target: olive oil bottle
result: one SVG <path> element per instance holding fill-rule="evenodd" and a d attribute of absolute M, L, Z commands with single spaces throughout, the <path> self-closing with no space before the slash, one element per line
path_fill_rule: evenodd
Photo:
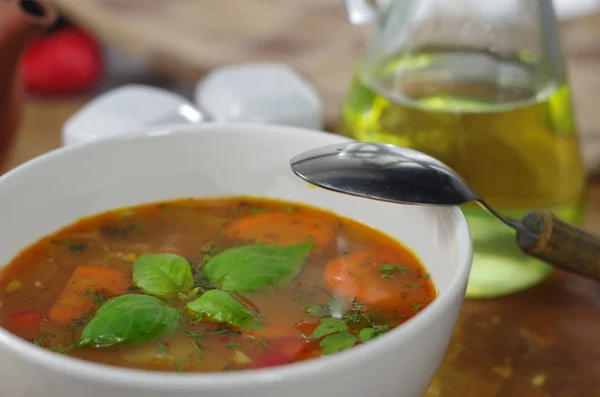
<path fill-rule="evenodd" d="M 549 73 L 542 63 L 532 62 L 524 55 L 502 56 L 492 51 L 445 47 L 424 49 L 393 57 L 375 67 L 360 67 L 344 104 L 341 134 L 363 141 L 390 143 L 415 149 L 436 157 L 459 173 L 482 197 L 503 214 L 517 218 L 535 208 L 549 208 L 564 220 L 577 225 L 582 221 L 585 174 L 582 164 L 574 124 L 569 86 L 559 73 Z M 522 290 L 538 283 L 550 273 L 551 268 L 546 264 L 523 254 L 515 243 L 515 233 L 475 204 L 462 207 L 471 229 L 475 253 L 467 291 L 467 297 L 493 297 Z"/>

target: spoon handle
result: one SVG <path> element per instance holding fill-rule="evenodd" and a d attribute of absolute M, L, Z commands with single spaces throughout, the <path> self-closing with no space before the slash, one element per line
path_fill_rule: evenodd
<path fill-rule="evenodd" d="M 595 235 L 578 228 L 572 226 L 556 217 L 550 210 L 539 210 L 528 213 L 521 221 L 524 227 L 517 231 L 517 243 L 524 252 L 543 260 L 557 267 L 595 280 L 600 282 L 600 236 Z"/>

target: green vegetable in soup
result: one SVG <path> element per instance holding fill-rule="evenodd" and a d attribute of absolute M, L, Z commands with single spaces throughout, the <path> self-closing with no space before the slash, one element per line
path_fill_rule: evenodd
<path fill-rule="evenodd" d="M 213 283 L 219 285 L 224 291 L 250 291 L 290 281 L 297 276 L 313 247 L 313 243 L 303 243 L 287 247 L 276 245 L 253 245 L 231 248 L 213 257 L 204 267 L 204 276 Z"/>
<path fill-rule="evenodd" d="M 389 326 L 385 325 L 374 325 L 373 327 L 369 327 L 361 329 L 359 332 L 358 337 L 361 341 L 365 342 L 385 333 L 389 330 Z"/>
<path fill-rule="evenodd" d="M 189 291 L 193 286 L 194 281 L 189 262 L 183 257 L 173 254 L 164 254 L 142 255 L 136 259 L 133 265 L 133 281 L 140 289 L 149 294 L 164 298 L 173 297 L 180 293 Z"/>
<path fill-rule="evenodd" d="M 313 332 L 311 336 L 314 338 L 320 338 L 324 336 L 332 334 L 337 332 L 346 331 L 349 329 L 348 325 L 342 321 L 332 318 L 324 318 Z"/>
<path fill-rule="evenodd" d="M 344 321 L 332 318 L 323 318 L 320 323 L 311 335 L 312 338 L 321 339 L 319 345 L 323 350 L 323 354 L 332 354 L 353 347 L 358 342 L 359 338 L 352 334 L 349 326 Z M 368 330 L 365 334 L 371 334 Z"/>
<path fill-rule="evenodd" d="M 88 324 L 84 328 L 77 344 L 78 347 L 105 347 L 121 345 L 136 345 L 151 340 L 156 337 L 170 333 L 177 327 L 180 321 L 180 314 L 178 310 L 168 306 L 158 298 L 146 295 L 130 294 L 114 298 L 103 305 Z"/>
<path fill-rule="evenodd" d="M 354 346 L 357 341 L 356 337 L 346 332 L 340 332 L 335 334 L 329 335 L 325 337 L 321 340 L 319 344 L 322 348 L 324 354 L 332 354 L 344 350 L 348 349 Z"/>
<path fill-rule="evenodd" d="M 220 290 L 209 290 L 200 297 L 186 305 L 189 311 L 215 322 L 222 323 L 227 323 L 236 327 L 248 329 L 254 329 L 258 327 L 259 323 L 254 312 L 249 310 L 227 292 Z"/>

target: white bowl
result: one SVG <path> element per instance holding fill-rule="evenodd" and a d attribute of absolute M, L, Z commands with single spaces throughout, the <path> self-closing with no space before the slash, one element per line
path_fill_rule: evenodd
<path fill-rule="evenodd" d="M 209 374 L 156 373 L 101 365 L 72 358 L 37 347 L 0 328 L 0 381 L 3 396 L 65 397 L 69 396 L 110 397 L 283 397 L 325 396 L 418 397 L 424 393 L 441 361 L 450 339 L 461 307 L 472 257 L 471 239 L 467 223 L 458 208 L 408 206 L 372 201 L 312 188 L 292 174 L 288 160 L 298 152 L 346 140 L 333 134 L 280 126 L 237 124 L 207 124 L 156 128 L 142 133 L 57 150 L 35 159 L 0 177 L 0 263 L 5 264 L 26 246 L 83 216 L 118 207 L 188 196 L 252 195 L 273 197 L 312 204 L 361 221 L 396 237 L 415 251 L 428 269 L 440 293 L 439 297 L 412 320 L 385 335 L 350 350 L 323 358 L 271 369 Z"/>

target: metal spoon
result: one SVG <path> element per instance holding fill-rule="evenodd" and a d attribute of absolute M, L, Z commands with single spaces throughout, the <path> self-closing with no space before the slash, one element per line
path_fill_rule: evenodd
<path fill-rule="evenodd" d="M 388 144 L 361 142 L 347 142 L 327 146 L 302 153 L 294 157 L 290 163 L 294 173 L 311 184 L 334 191 L 376 200 L 405 204 L 455 206 L 473 202 L 477 202 L 502 222 L 515 230 L 517 243 L 522 250 L 559 268 L 600 281 L 600 237 L 574 227 L 560 220 L 549 210 L 532 211 L 519 220 L 501 215 L 486 203 L 457 173 L 441 162 L 421 152 Z"/>

